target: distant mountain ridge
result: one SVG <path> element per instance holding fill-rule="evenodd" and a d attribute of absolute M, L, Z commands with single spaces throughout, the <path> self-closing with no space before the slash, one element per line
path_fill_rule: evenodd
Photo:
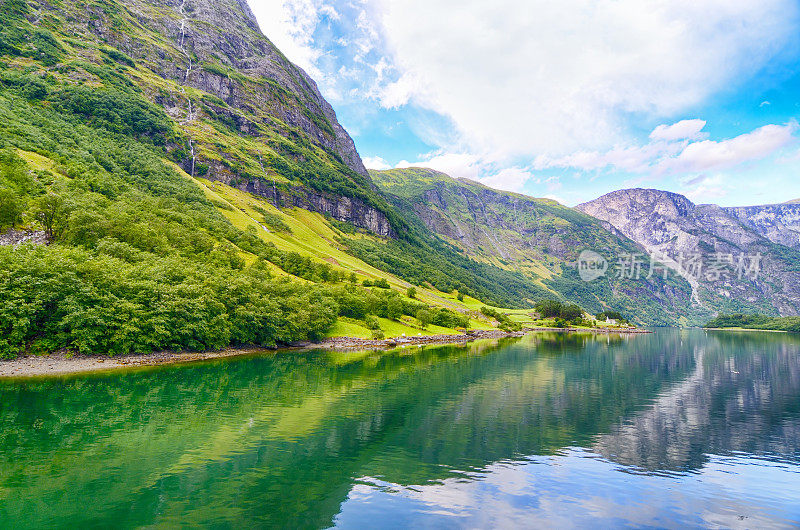
<path fill-rule="evenodd" d="M 723 209 L 734 216 L 746 225 L 773 242 L 797 249 L 800 248 L 800 202 L 782 204 L 745 207 L 728 207 Z"/>
<path fill-rule="evenodd" d="M 576 209 L 607 223 L 651 252 L 669 256 L 673 261 L 669 265 L 693 284 L 695 301 L 715 311 L 730 312 L 758 312 L 788 316 L 800 315 L 800 258 L 798 232 L 800 228 L 800 205 L 773 205 L 738 208 L 725 208 L 714 205 L 696 205 L 682 195 L 654 189 L 632 189 L 615 191 L 590 202 L 579 205 Z M 761 256 L 757 278 L 740 278 L 736 272 L 736 261 L 726 268 L 726 274 L 718 278 L 707 270 L 693 275 L 676 260 L 697 253 L 702 254 L 706 260 L 717 260 L 718 256 L 738 258 L 742 256 Z"/>

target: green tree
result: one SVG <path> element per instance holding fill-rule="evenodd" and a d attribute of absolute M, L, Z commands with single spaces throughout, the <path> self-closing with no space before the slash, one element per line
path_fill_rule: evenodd
<path fill-rule="evenodd" d="M 415 299 L 416 299 L 417 293 L 417 292 L 416 288 L 412 286 L 408 288 L 406 293 L 408 298 Z"/>
<path fill-rule="evenodd" d="M 396 296 L 391 298 L 387 301 L 386 308 L 386 312 L 387 318 L 393 320 L 398 320 L 403 313 L 403 306 L 402 301 Z"/>
<path fill-rule="evenodd" d="M 22 213 L 24 212 L 25 206 L 23 199 L 17 196 L 10 190 L 0 188 L 0 232 L 8 228 L 13 228 L 21 222 Z"/>
<path fill-rule="evenodd" d="M 416 314 L 416 318 L 420 324 L 423 329 L 428 327 L 431 323 L 433 319 L 433 316 L 430 310 L 424 309 L 419 309 Z"/>
<path fill-rule="evenodd" d="M 383 289 L 390 289 L 391 287 L 387 280 L 383 278 L 380 278 L 373 283 L 374 287 L 375 287 Z"/>
<path fill-rule="evenodd" d="M 561 317 L 561 314 L 564 307 L 561 302 L 553 300 L 543 300 L 538 302 L 535 306 L 536 311 L 544 318 L 552 318 Z"/>
<path fill-rule="evenodd" d="M 563 305 L 560 316 L 563 320 L 570 321 L 576 321 L 582 318 L 583 314 L 583 310 L 578 306 L 574 304 Z"/>
<path fill-rule="evenodd" d="M 34 215 L 36 219 L 42 226 L 49 241 L 53 242 L 58 240 L 63 234 L 67 226 L 70 212 L 65 203 L 63 197 L 52 193 L 48 193 L 37 200 Z"/>

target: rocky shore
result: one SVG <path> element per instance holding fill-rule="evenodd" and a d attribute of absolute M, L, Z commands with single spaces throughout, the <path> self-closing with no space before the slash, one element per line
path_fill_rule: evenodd
<path fill-rule="evenodd" d="M 72 356 L 62 353 L 45 356 L 24 356 L 10 361 L 0 361 L 0 378 L 16 378 L 56 376 L 88 372 L 95 372 L 137 367 L 177 364 L 230 357 L 251 355 L 261 353 L 266 350 L 255 348 L 232 348 L 224 350 L 205 352 L 161 352 L 157 353 L 114 357 L 90 356 Z M 308 343 L 298 344 L 284 350 L 297 351 L 315 349 L 388 349 L 405 346 L 418 346 L 440 344 L 464 344 L 476 340 L 520 337 L 533 332 L 549 332 L 620 333 L 627 334 L 652 333 L 642 329 L 624 329 L 546 328 L 533 328 L 515 332 L 507 332 L 499 330 L 471 330 L 461 334 L 398 337 L 389 339 L 375 340 L 341 337 L 329 338 L 319 343 Z"/>
<path fill-rule="evenodd" d="M 407 336 L 376 340 L 345 337 L 330 338 L 314 346 L 323 348 L 336 349 L 391 348 L 406 345 L 451 344 L 459 344 L 482 339 L 494 339 L 524 336 L 529 333 L 540 332 L 585 333 L 616 334 L 645 334 L 652 333 L 652 331 L 635 328 L 549 328 L 526 328 L 518 332 L 507 332 L 499 330 L 471 330 L 461 334 L 422 336 Z"/>

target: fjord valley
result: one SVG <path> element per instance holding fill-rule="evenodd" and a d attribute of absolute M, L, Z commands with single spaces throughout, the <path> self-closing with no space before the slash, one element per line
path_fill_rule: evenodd
<path fill-rule="evenodd" d="M 422 167 L 367 172 L 351 139 L 311 78 L 291 62 L 260 32 L 257 20 L 244 2 L 43 2 L 6 0 L 3 12 L 0 111 L 7 126 L 0 132 L 0 176 L 3 310 L 1 347 L 3 357 L 59 351 L 110 355 L 168 350 L 209 350 L 235 345 L 276 346 L 345 335 L 359 339 L 459 333 L 455 330 L 546 325 L 534 307 L 549 300 L 579 306 L 585 313 L 573 323 L 593 325 L 591 315 L 612 311 L 639 325 L 702 325 L 720 313 L 757 313 L 769 316 L 797 315 L 797 204 L 731 209 L 694 205 L 685 198 L 655 191 L 622 191 L 572 209 L 553 201 L 499 190 Z M 588 249 L 614 259 L 657 252 L 667 256 L 700 247 L 708 254 L 746 252 L 766 257 L 760 279 L 694 278 L 670 259 L 643 264 L 644 275 L 608 274 L 588 282 L 579 273 L 580 254 Z M 653 274 L 657 265 L 673 274 Z"/>
<path fill-rule="evenodd" d="M 263 36 L 246 4 L 239 2 L 44 2 L 6 0 L 3 11 L 0 110 L 3 121 L 0 177 L 4 247 L 0 248 L 3 304 L 1 349 L 3 357 L 59 351 L 111 355 L 166 350 L 205 350 L 245 344 L 264 346 L 319 340 L 334 333 L 365 337 L 454 333 L 455 328 L 492 328 L 500 323 L 478 310 L 485 305 L 522 311 L 547 298 L 580 303 L 590 312 L 622 310 L 634 300 L 651 309 L 638 314 L 637 322 L 670 323 L 690 312 L 688 284 L 584 287 L 565 262 L 575 256 L 562 249 L 597 243 L 614 248 L 634 248 L 633 243 L 613 235 L 587 216 L 553 204 L 524 199 L 523 205 L 536 205 L 543 218 L 527 248 L 551 238 L 556 250 L 541 249 L 523 266 L 468 251 L 415 216 L 408 215 L 396 190 L 385 192 L 373 182 L 332 109 L 309 78 Z"/>
<path fill-rule="evenodd" d="M 0 528 L 151 527 L 267 528 L 464 527 L 798 527 L 800 515 L 800 202 L 738 207 L 715 188 L 738 162 L 755 173 L 758 150 L 769 148 L 776 165 L 798 161 L 795 116 L 731 140 L 701 119 L 672 113 L 676 123 L 657 125 L 639 107 L 630 80 L 693 58 L 648 57 L 652 47 L 669 50 L 670 35 L 652 38 L 664 26 L 700 55 L 714 45 L 713 32 L 725 27 L 724 51 L 735 47 L 737 32 L 758 22 L 763 5 L 741 14 L 737 2 L 696 13 L 687 6 L 642 10 L 624 1 L 594 6 L 586 23 L 587 6 L 540 2 L 465 2 L 441 17 L 441 2 L 248 0 L 0 0 Z M 477 122 L 449 112 L 415 123 L 442 99 L 425 72 L 448 72 L 437 81 L 464 99 L 475 89 L 481 98 L 456 107 L 485 114 Z M 628 137 L 605 153 L 583 135 L 589 128 L 611 138 L 619 109 L 648 138 L 639 146 Z M 408 150 L 427 150 L 435 123 L 474 131 L 437 131 L 474 151 L 454 153 L 441 144 L 412 164 Z M 531 140 L 552 123 L 546 141 L 567 138 L 581 150 L 559 158 Z M 508 150 L 527 149 L 504 168 L 484 150 L 492 133 Z M 460 30 L 474 22 L 466 41 L 435 69 L 427 68 Z M 746 104 L 771 117 L 786 99 L 772 92 Z M 691 100 L 660 78 L 646 84 L 648 98 L 674 90 L 670 105 Z M 482 120 L 503 100 L 526 102 L 504 113 L 501 131 Z M 610 62 L 599 60 L 618 44 L 582 34 L 583 23 L 626 44 Z M 710 65 L 733 63 L 717 55 L 702 63 L 703 89 L 714 95 Z M 647 46 L 614 27 L 627 21 L 647 30 Z M 412 60 L 400 61 L 404 35 L 426 48 Z M 571 76 L 600 71 L 612 63 L 616 74 L 582 84 Z M 697 47 L 692 23 L 713 21 Z M 691 10 L 691 21 L 648 19 Z M 506 40 L 508 45 L 487 64 L 483 53 Z M 545 73 L 545 85 L 518 80 Z M 528 21 L 522 34 L 506 27 Z M 673 108 L 651 100 L 646 109 Z M 784 4 L 779 20 L 793 20 Z M 491 91 L 480 80 L 492 73 Z"/>

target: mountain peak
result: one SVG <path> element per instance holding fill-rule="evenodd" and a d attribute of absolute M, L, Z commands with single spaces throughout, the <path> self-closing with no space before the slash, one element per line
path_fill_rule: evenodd
<path fill-rule="evenodd" d="M 602 211 L 626 211 L 631 215 L 647 215 L 654 213 L 670 217 L 685 217 L 697 207 L 685 196 L 672 192 L 654 189 L 635 188 L 615 191 L 604 195 L 599 198 L 577 206 L 576 209 L 595 217 L 601 216 L 595 215 Z"/>

